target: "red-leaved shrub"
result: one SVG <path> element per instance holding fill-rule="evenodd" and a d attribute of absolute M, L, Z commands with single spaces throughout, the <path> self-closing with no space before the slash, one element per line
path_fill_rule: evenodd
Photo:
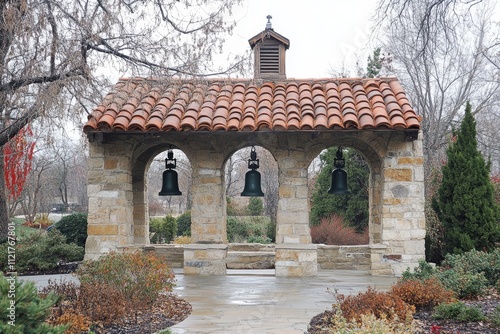
<path fill-rule="evenodd" d="M 317 244 L 336 245 L 361 245 L 370 243 L 369 242 L 368 228 L 362 233 L 357 233 L 355 229 L 344 224 L 342 217 L 334 214 L 327 218 L 323 218 L 320 224 L 315 226 L 310 226 L 312 242 Z"/>

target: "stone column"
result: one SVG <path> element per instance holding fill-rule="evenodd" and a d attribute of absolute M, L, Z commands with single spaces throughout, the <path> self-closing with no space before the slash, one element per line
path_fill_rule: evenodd
<path fill-rule="evenodd" d="M 425 258 L 425 243 L 424 182 L 422 142 L 420 138 L 412 142 L 399 142 L 395 141 L 391 143 L 387 155 L 383 161 L 382 207 L 381 218 L 382 230 L 381 243 L 385 247 L 376 247 L 372 253 L 372 274 L 386 274 L 388 265 L 392 271 L 393 275 L 400 276 L 408 267 L 412 268 L 418 266 L 418 261 Z"/>
<path fill-rule="evenodd" d="M 309 227 L 309 213 L 310 209 L 308 195 L 308 172 L 307 170 L 308 164 L 305 158 L 305 152 L 296 150 L 283 150 L 276 153 L 279 169 L 279 195 L 277 217 L 276 248 L 276 258 L 275 262 L 276 272 L 276 276 L 312 276 L 317 274 L 317 246 L 311 243 L 311 237 Z"/>
<path fill-rule="evenodd" d="M 88 187 L 89 205 L 87 238 L 85 250 L 85 259 L 96 259 L 101 255 L 117 249 L 117 247 L 131 244 L 133 240 L 132 221 L 132 201 L 131 160 L 132 148 L 125 142 L 101 143 L 91 143 L 88 164 Z"/>
<path fill-rule="evenodd" d="M 192 161 L 192 195 L 193 193 L 191 215 L 192 219 L 191 226 L 191 238 L 193 243 L 184 247 L 184 273 L 194 275 L 225 275 L 226 271 L 227 240 L 226 223 L 226 203 L 222 171 L 223 159 L 221 154 L 203 150 L 196 153 L 196 161 Z"/>

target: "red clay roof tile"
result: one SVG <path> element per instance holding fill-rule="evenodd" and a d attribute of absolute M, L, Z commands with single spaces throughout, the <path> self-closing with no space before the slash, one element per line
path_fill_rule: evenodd
<path fill-rule="evenodd" d="M 178 80 L 166 81 L 140 78 L 120 79 L 102 101 L 89 116 L 84 128 L 84 132 L 101 131 L 255 131 L 317 130 L 366 129 L 419 129 L 421 119 L 412 108 L 401 85 L 395 78 L 351 79 L 287 79 L 276 82 L 269 81 L 261 83 L 251 80 L 229 80 L 215 79 L 196 83 Z"/>

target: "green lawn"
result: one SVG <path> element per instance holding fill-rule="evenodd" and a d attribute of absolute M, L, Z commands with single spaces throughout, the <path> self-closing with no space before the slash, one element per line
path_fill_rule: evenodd
<path fill-rule="evenodd" d="M 24 236 L 28 236 L 32 234 L 36 233 L 40 230 L 39 229 L 21 225 L 23 224 L 25 220 L 21 218 L 12 218 L 12 220 L 16 225 L 16 237 L 21 240 Z"/>

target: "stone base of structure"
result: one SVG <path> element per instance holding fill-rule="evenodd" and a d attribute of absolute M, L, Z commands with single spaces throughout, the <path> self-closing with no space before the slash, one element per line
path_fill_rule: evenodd
<path fill-rule="evenodd" d="M 370 244 L 371 258 L 370 274 L 376 276 L 390 276 L 399 277 L 408 269 L 412 270 L 418 266 L 420 260 L 424 260 L 426 256 L 420 253 L 416 254 L 400 254 L 391 252 L 391 248 L 389 246 L 382 244 Z M 418 242 L 424 247 L 424 239 Z"/>
<path fill-rule="evenodd" d="M 205 276 L 226 275 L 226 260 L 228 245 L 226 244 L 188 244 L 184 246 L 184 275 L 200 275 Z"/>
<path fill-rule="evenodd" d="M 276 276 L 294 277 L 313 276 L 317 275 L 317 245 L 313 244 L 277 244 L 275 248 L 275 268 Z"/>

